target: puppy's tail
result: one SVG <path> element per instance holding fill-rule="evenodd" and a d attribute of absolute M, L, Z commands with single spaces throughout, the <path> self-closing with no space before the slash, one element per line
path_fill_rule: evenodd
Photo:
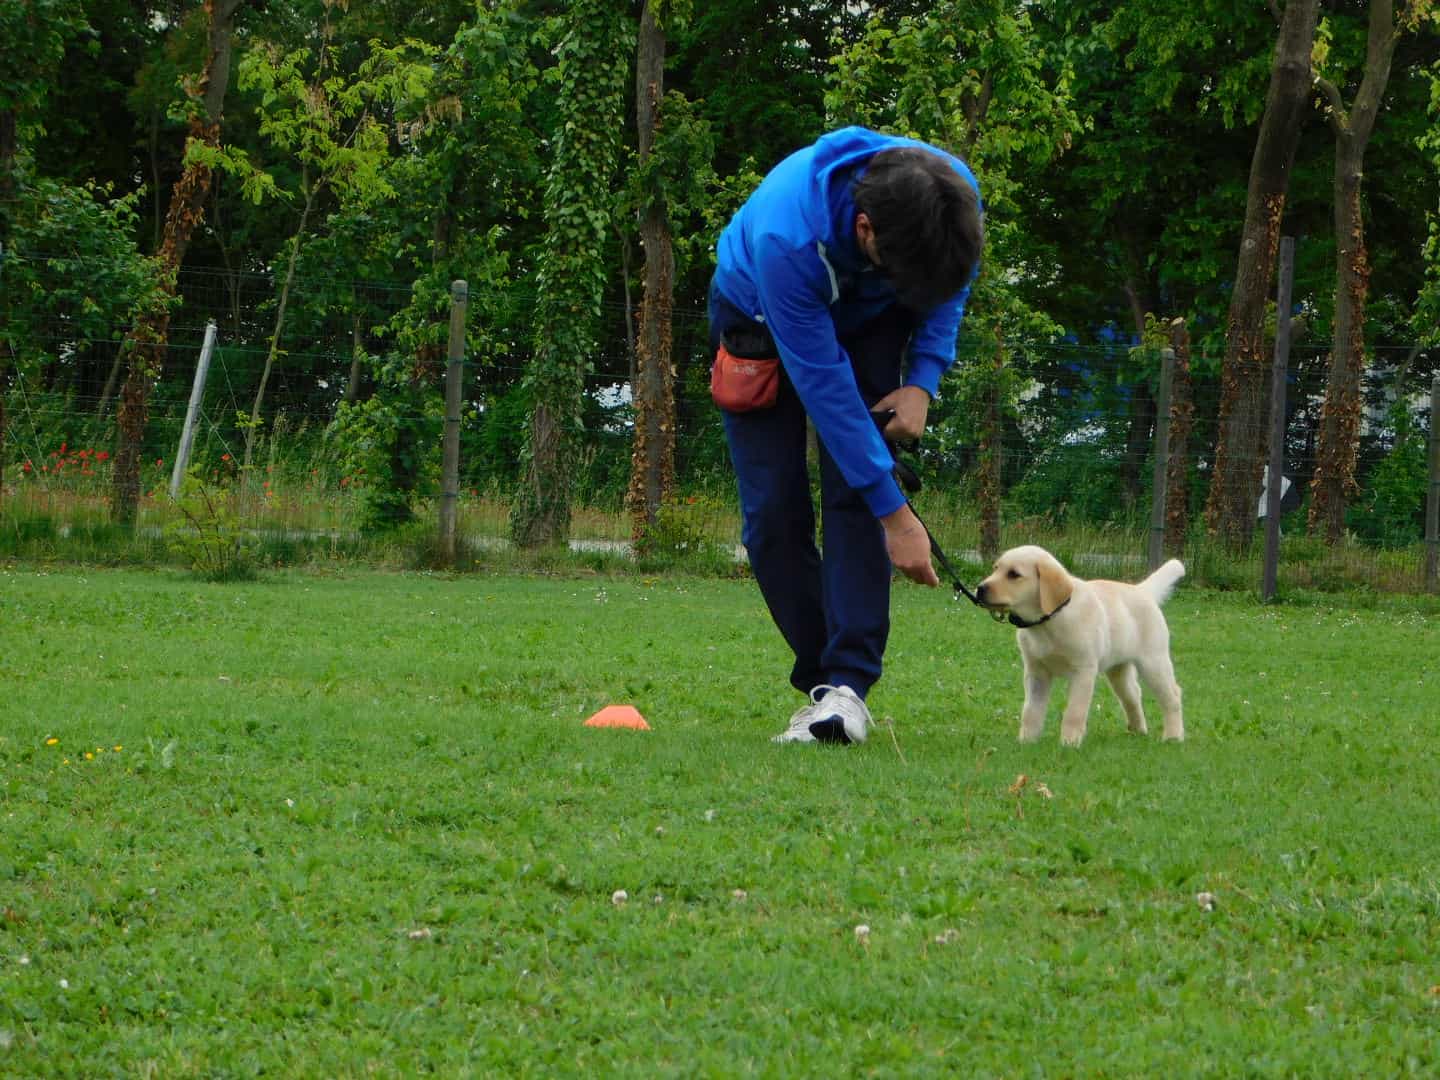
<path fill-rule="evenodd" d="M 1156 570 L 1139 584 L 1158 604 L 1162 604 L 1170 597 L 1178 583 L 1185 573 L 1184 563 L 1177 559 L 1171 559 Z"/>

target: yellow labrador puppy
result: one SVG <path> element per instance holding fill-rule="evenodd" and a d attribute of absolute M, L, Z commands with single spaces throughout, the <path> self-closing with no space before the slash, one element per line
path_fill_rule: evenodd
<path fill-rule="evenodd" d="M 1184 739 L 1181 692 L 1173 674 L 1168 627 L 1160 608 L 1185 573 L 1182 562 L 1172 559 L 1138 584 L 1075 578 L 1044 548 L 1023 545 L 1003 553 L 975 592 L 979 601 L 992 611 L 1006 613 L 1019 630 L 1017 638 L 1024 665 L 1025 698 L 1018 737 L 1025 742 L 1040 737 L 1054 679 L 1069 679 L 1070 687 L 1061 727 L 1061 742 L 1076 747 L 1083 740 L 1097 676 L 1104 672 L 1125 711 L 1130 732 L 1146 734 L 1147 728 L 1141 702 L 1140 681 L 1159 701 L 1164 714 L 1163 739 Z"/>

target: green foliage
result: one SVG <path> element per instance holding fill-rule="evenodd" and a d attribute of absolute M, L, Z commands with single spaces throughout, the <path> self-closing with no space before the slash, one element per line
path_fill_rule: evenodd
<path fill-rule="evenodd" d="M 702 495 L 691 495 L 670 500 L 661 506 L 654 523 L 646 527 L 636 547 L 636 555 L 642 568 L 653 566 L 693 565 L 722 566 L 728 562 L 733 569 L 735 559 L 733 547 L 716 541 L 714 522 L 728 512 L 728 506 L 713 497 Z"/>
<path fill-rule="evenodd" d="M 179 514 L 166 523 L 164 534 L 167 547 L 171 553 L 186 562 L 199 578 L 212 582 L 247 581 L 257 577 L 257 542 L 243 527 L 226 488 L 205 481 L 201 468 L 193 467 L 188 470 L 174 505 Z"/>
<path fill-rule="evenodd" d="M 1431 344 L 1440 343 L 1440 208 L 1427 213 L 1427 236 L 1423 246 L 1423 257 L 1425 268 L 1425 282 L 1417 303 L 1411 326 L 1421 341 Z M 1429 112 L 1432 122 L 1417 140 L 1418 147 L 1426 154 L 1431 167 L 1431 180 L 1440 177 L 1440 61 L 1427 72 L 1430 89 Z"/>
<path fill-rule="evenodd" d="M 1347 526 L 1362 540 L 1385 547 L 1403 547 L 1419 540 L 1423 534 L 1423 521 L 1428 478 L 1426 434 L 1402 397 L 1389 408 L 1387 420 L 1394 437 L 1390 450 L 1368 475 L 1361 498 L 1347 512 Z"/>
<path fill-rule="evenodd" d="M 156 262 L 138 253 L 135 242 L 138 193 L 118 197 L 95 184 L 73 186 L 35 175 L 22 158 L 16 198 L 10 213 L 10 247 L 0 260 L 0 340 L 12 343 L 0 358 L 0 370 L 14 364 L 22 371 L 90 339 L 113 337 L 129 325 L 138 311 L 162 308 L 166 302 Z"/>
<path fill-rule="evenodd" d="M 665 208 L 672 232 L 678 277 L 689 264 L 707 259 L 715 243 L 707 219 L 719 181 L 714 172 L 715 138 L 711 125 L 698 108 L 682 94 L 672 90 L 665 93 L 660 111 L 660 122 L 648 160 L 641 166 L 636 155 L 630 155 L 617 215 L 622 222 L 640 218 L 657 202 Z"/>
<path fill-rule="evenodd" d="M 15 112 L 23 118 L 24 129 L 33 129 L 40 109 L 53 89 L 55 72 L 67 45 L 73 38 L 85 35 L 90 29 L 82 0 L 11 0 L 0 6 L 0 41 L 5 42 L 6 72 L 0 79 L 0 113 Z M 93 39 L 86 42 L 90 52 L 98 51 L 100 43 Z"/>
<path fill-rule="evenodd" d="M 375 360 L 373 371 L 379 391 L 367 400 L 340 404 L 329 436 L 342 469 L 364 493 L 366 510 L 361 527 L 368 531 L 385 531 L 414 521 L 416 499 L 437 489 L 440 460 L 439 436 L 443 420 L 443 399 L 418 377 L 411 358 L 392 353 Z"/>
<path fill-rule="evenodd" d="M 1044 517 L 1052 525 L 1092 525 L 1126 519 L 1120 472 L 1122 446 L 1105 445 L 1097 441 L 1084 441 L 1071 444 L 1059 443 L 1038 448 L 1032 457 L 1021 480 L 1008 491 L 1008 502 L 1022 518 Z"/>

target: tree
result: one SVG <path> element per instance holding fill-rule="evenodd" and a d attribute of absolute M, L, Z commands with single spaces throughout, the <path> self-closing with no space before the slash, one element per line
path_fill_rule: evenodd
<path fill-rule="evenodd" d="M 331 222 L 323 247 L 353 249 L 363 268 L 380 252 L 390 264 L 383 274 L 410 274 L 409 301 L 386 320 L 370 319 L 374 353 L 365 352 L 376 392 L 364 402 L 349 394 L 336 412 L 334 442 L 354 467 L 365 467 L 368 525 L 387 528 L 412 520 L 419 481 L 433 474 L 442 400 L 435 392 L 446 352 L 451 280 L 465 278 L 470 288 L 465 377 L 478 383 L 484 368 L 522 332 L 516 311 L 526 300 L 515 296 L 514 263 L 522 263 L 530 238 L 524 227 L 527 201 L 532 201 L 538 138 L 534 128 L 538 74 L 527 50 L 541 47 L 544 35 L 508 3 L 476 10 L 474 21 L 460 27 L 440 58 L 427 97 L 409 103 L 395 123 L 406 152 L 387 164 L 386 179 L 406 198 L 344 208 Z M 353 362 L 349 387 L 356 384 L 362 364 Z"/>
<path fill-rule="evenodd" d="M 338 51 L 326 42 L 329 26 L 320 28 L 320 42 L 314 50 L 303 48 L 284 53 L 272 43 L 260 43 L 241 61 L 238 87 L 260 93 L 260 132 L 276 149 L 292 154 L 299 167 L 300 218 L 287 246 L 285 273 L 279 289 L 274 327 L 246 429 L 244 467 L 249 470 L 268 381 L 281 348 L 282 333 L 296 265 L 307 236 L 307 224 L 320 199 L 332 191 L 342 207 L 361 206 L 396 196 L 383 168 L 391 149 L 386 123 L 397 105 L 426 97 L 432 72 L 428 49 L 409 43 L 392 48 L 372 41 L 368 55 L 352 76 L 340 71 Z"/>
<path fill-rule="evenodd" d="M 525 454 L 525 477 L 512 511 L 511 530 L 517 545 L 530 548 L 566 541 L 569 532 L 573 451 L 580 424 L 585 375 L 591 364 L 605 273 L 602 250 L 609 230 L 610 181 L 615 169 L 624 98 L 628 28 L 616 0 L 578 0 L 565 17 L 565 35 L 557 46 L 558 118 L 552 137 L 552 161 L 543 192 L 547 231 L 538 277 L 535 354 L 523 381 L 531 400 L 531 418 Z"/>
<path fill-rule="evenodd" d="M 229 82 L 235 17 L 244 0 L 204 0 L 202 8 L 208 22 L 208 50 L 202 71 L 186 88 L 190 100 L 185 171 L 173 189 L 158 257 L 169 295 L 174 296 L 177 274 L 194 231 L 203 217 L 205 199 L 211 183 L 212 167 L 205 159 L 204 150 L 218 148 L 223 105 Z M 159 305 L 139 317 L 125 345 L 128 352 L 128 371 L 117 416 L 118 433 L 110 513 L 117 522 L 133 524 L 137 515 L 140 491 L 140 456 L 148 412 L 148 397 L 162 370 L 168 335 L 169 305 Z"/>
<path fill-rule="evenodd" d="M 631 516 L 633 540 L 642 541 L 647 529 L 655 525 L 659 511 L 673 484 L 675 423 L 674 374 L 671 362 L 671 310 L 674 286 L 674 253 L 664 196 L 656 191 L 643 200 L 639 229 L 645 258 L 633 394 L 635 415 L 631 476 L 626 502 Z M 653 147 L 661 121 L 661 108 L 664 92 L 665 32 L 657 18 L 653 0 L 642 0 L 636 59 L 636 117 L 639 167 L 643 171 L 651 162 Z"/>
<path fill-rule="evenodd" d="M 1440 209 L 1427 213 L 1427 237 L 1423 247 L 1423 260 L 1426 268 L 1425 279 L 1418 298 L 1412 324 L 1420 340 L 1428 344 L 1440 344 Z M 1431 70 L 1429 79 L 1430 91 L 1429 113 L 1433 122 L 1417 140 L 1418 147 L 1429 156 L 1433 175 L 1440 176 L 1440 63 Z"/>
<path fill-rule="evenodd" d="M 1236 550 L 1247 548 L 1252 538 L 1265 451 L 1266 424 L 1263 410 L 1268 367 L 1264 353 L 1264 324 L 1290 175 L 1310 85 L 1310 55 L 1316 29 L 1318 0 L 1289 0 L 1281 17 L 1266 103 L 1251 163 L 1244 226 L 1227 321 L 1227 343 L 1222 375 L 1217 452 L 1206 512 L 1208 530 Z"/>
<path fill-rule="evenodd" d="M 47 97 L 67 41 L 85 27 L 82 5 L 74 0 L 20 0 L 0 7 L 0 40 L 4 40 L 9 72 L 0 82 L 0 289 L 15 289 L 15 271 L 6 274 L 5 262 L 14 249 L 13 231 L 19 186 L 19 160 L 22 134 Z M 5 399 L 14 359 L 22 353 L 20 345 L 11 335 L 19 330 L 15 322 L 7 318 L 0 344 L 0 485 L 2 485 L 7 423 Z"/>
<path fill-rule="evenodd" d="M 1398 18 L 1393 0 L 1371 0 L 1362 78 L 1348 110 L 1340 86 L 1322 73 L 1315 76 L 1325 115 L 1335 139 L 1333 195 L 1337 279 L 1335 293 L 1334 334 L 1324 404 L 1322 408 L 1308 524 L 1333 544 L 1344 536 L 1346 504 L 1358 490 L 1355 474 L 1362 407 L 1360 384 L 1365 362 L 1365 317 L 1370 274 L 1362 196 L 1364 158 L 1384 98 L 1396 46 L 1403 31 L 1430 17 L 1432 4 L 1427 0 L 1402 3 Z"/>

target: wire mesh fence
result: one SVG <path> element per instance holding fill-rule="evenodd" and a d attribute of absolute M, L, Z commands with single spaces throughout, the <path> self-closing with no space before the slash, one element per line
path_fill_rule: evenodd
<path fill-rule="evenodd" d="M 192 460 L 196 479 L 223 493 L 237 526 L 261 536 L 359 546 L 374 520 L 374 495 L 403 472 L 404 498 L 421 522 L 434 521 L 439 495 L 444 366 L 414 365 L 396 343 L 395 319 L 417 300 L 412 284 L 296 279 L 278 350 L 274 280 L 265 272 L 189 268 L 182 275 L 162 371 L 149 396 L 139 528 L 158 534 L 174 516 L 168 485 L 206 324 L 217 323 L 217 341 L 198 415 Z M 908 459 L 925 483 L 915 503 L 941 543 L 971 569 L 980 562 L 979 473 L 987 445 L 998 451 L 1001 544 L 1041 542 L 1086 576 L 1136 576 L 1145 566 L 1151 507 L 1159 355 L 1122 341 L 1009 343 L 1012 399 L 988 433 L 964 379 L 995 359 L 962 330 L 959 359 L 931 412 L 927 438 Z M 1322 344 L 1301 342 L 1290 353 L 1284 447 L 1281 585 L 1420 591 L 1426 588 L 1425 498 L 1434 481 L 1426 457 L 1434 421 L 1430 387 L 1440 356 L 1411 346 L 1376 350 L 1365 372 L 1357 478 L 1342 542 L 1329 544 L 1307 532 L 1306 495 L 1314 471 L 1329 352 Z M 31 359 L 2 368 L 7 417 L 3 500 L 10 532 L 42 523 L 59 535 L 106 521 L 125 327 L 81 337 L 64 317 L 31 324 L 20 346 Z M 530 417 L 523 383 L 536 332 L 529 297 L 481 289 L 471 291 L 460 442 L 459 535 L 475 551 L 505 547 Z M 680 307 L 672 318 L 676 406 L 675 490 L 661 517 L 660 544 L 743 560 L 738 508 L 719 414 L 708 398 L 708 330 L 703 310 Z M 572 487 L 571 546 L 624 554 L 635 538 L 622 504 L 630 473 L 634 412 L 625 302 L 609 303 L 584 382 L 582 421 L 566 478 Z M 1250 587 L 1259 579 L 1259 542 L 1240 554 L 1209 539 L 1204 510 L 1217 449 L 1221 356 L 1197 347 L 1187 366 L 1192 426 L 1172 451 L 1171 479 L 1183 485 L 1181 551 L 1193 575 L 1211 583 Z M 1246 466 L 1260 478 L 1266 437 L 1256 430 Z M 266 363 L 272 367 L 258 425 L 250 417 Z M 399 394 L 381 373 L 389 360 L 406 372 Z M 406 445 L 378 446 L 400 428 L 409 433 Z"/>

